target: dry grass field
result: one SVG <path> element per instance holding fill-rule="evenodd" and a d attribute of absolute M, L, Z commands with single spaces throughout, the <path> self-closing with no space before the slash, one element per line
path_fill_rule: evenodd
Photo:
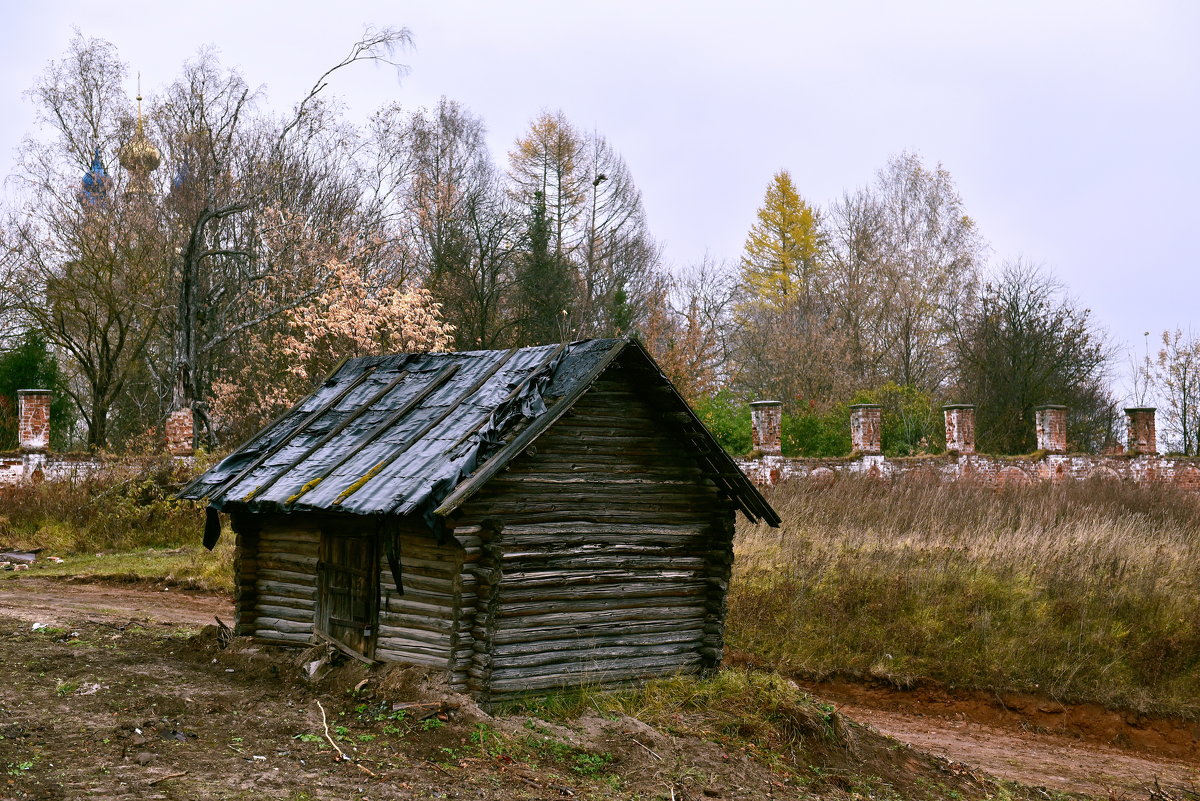
<path fill-rule="evenodd" d="M 1019 487 L 999 491 L 963 484 L 915 483 L 891 486 L 843 477 L 825 485 L 794 483 L 777 488 L 770 499 L 785 521 L 780 530 L 743 525 L 739 532 L 729 620 L 730 645 L 783 672 L 818 678 L 834 675 L 882 679 L 902 687 L 927 680 L 962 688 L 1032 692 L 1068 702 L 1095 702 L 1114 709 L 1198 719 L 1200 708 L 1200 498 L 1164 488 L 1100 481 Z"/>

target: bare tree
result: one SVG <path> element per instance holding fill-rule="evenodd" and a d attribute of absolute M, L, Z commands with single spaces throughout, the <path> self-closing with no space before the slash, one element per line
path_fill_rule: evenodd
<path fill-rule="evenodd" d="M 1168 448 L 1189 456 L 1197 454 L 1200 435 L 1200 340 L 1191 334 L 1178 330 L 1164 331 L 1161 336 L 1162 346 L 1146 371 L 1150 382 L 1165 404 L 1160 433 Z"/>
<path fill-rule="evenodd" d="M 977 439 L 981 451 L 997 453 L 1024 453 L 1034 449 L 1033 407 L 1048 403 L 1066 404 L 1070 409 L 1068 437 L 1073 446 L 1087 450 L 1100 450 L 1112 437 L 1116 406 L 1109 394 L 1107 380 L 1112 351 L 1103 332 L 1094 325 L 1088 310 L 1079 308 L 1066 296 L 1062 285 L 1027 263 L 1012 262 L 991 282 L 985 285 L 977 301 L 959 312 L 953 331 L 961 397 L 972 398 L 977 405 Z"/>
<path fill-rule="evenodd" d="M 880 309 L 885 347 L 883 363 L 888 379 L 931 392 L 943 384 L 952 372 L 949 354 L 949 311 L 974 291 L 979 261 L 984 247 L 973 221 L 967 215 L 949 173 L 940 164 L 929 170 L 915 153 L 903 153 L 893 159 L 878 173 L 875 190 L 882 225 L 879 281 Z"/>
<path fill-rule="evenodd" d="M 646 347 L 675 386 L 690 403 L 717 391 L 728 379 L 729 360 L 727 331 L 731 322 L 735 286 L 729 270 L 706 257 L 696 266 L 673 276 L 662 276 L 659 289 L 654 295 L 659 301 L 651 304 L 638 332 Z"/>
<path fill-rule="evenodd" d="M 51 62 L 29 93 L 36 103 L 38 121 L 51 132 L 48 140 L 25 138 L 13 180 L 17 198 L 8 211 L 5 232 L 6 296 L 17 301 L 21 317 L 67 357 L 68 388 L 87 425 L 87 442 L 95 448 L 108 445 L 110 411 L 140 365 L 163 308 L 163 230 L 158 216 L 124 191 L 123 176 L 109 174 L 116 143 L 127 138 L 131 127 L 130 104 L 121 87 L 127 71 L 110 44 L 75 34 L 64 58 Z"/>
<path fill-rule="evenodd" d="M 441 303 L 445 319 L 455 328 L 455 343 L 459 348 L 488 347 L 501 343 L 515 324 L 515 309 L 504 301 L 513 279 L 520 220 L 501 185 L 485 143 L 483 122 L 460 105 L 443 97 L 436 108 L 413 113 L 405 140 L 410 151 L 411 174 L 407 217 L 419 263 L 434 297 Z"/>
<path fill-rule="evenodd" d="M 350 155 L 358 146 L 353 133 L 340 125 L 328 106 L 317 98 L 335 72 L 360 61 L 385 62 L 403 70 L 392 58 L 395 51 L 412 43 L 407 29 L 369 30 L 347 55 L 323 74 L 296 107 L 290 119 L 277 122 L 255 114 L 255 100 L 239 72 L 221 71 L 210 51 L 203 51 L 198 59 L 185 66 L 184 76 L 169 89 L 160 109 L 165 137 L 172 141 L 178 158 L 172 188 L 176 226 L 183 238 L 178 265 L 178 298 L 174 315 L 171 408 L 194 408 L 205 422 L 205 397 L 213 379 L 213 363 L 239 334 L 274 318 L 312 297 L 321 288 L 321 274 L 313 274 L 314 254 L 297 252 L 288 242 L 316 242 L 330 249 L 354 240 L 346 235 L 359 221 L 360 188 Z M 309 235 L 271 235 L 263 226 L 295 227 L 305 225 Z M 276 280 L 284 272 L 289 280 Z"/>

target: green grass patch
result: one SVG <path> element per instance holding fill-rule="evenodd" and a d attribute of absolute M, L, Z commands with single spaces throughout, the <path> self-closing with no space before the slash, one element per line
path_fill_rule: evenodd
<path fill-rule="evenodd" d="M 0 580 L 18 580 L 25 577 L 74 577 L 87 580 L 117 582 L 142 582 L 219 593 L 231 593 L 233 589 L 233 536 L 224 536 L 212 553 L 197 545 L 168 549 L 147 548 L 109 553 L 83 554 L 64 554 L 61 564 L 43 560 L 24 571 L 0 571 Z"/>

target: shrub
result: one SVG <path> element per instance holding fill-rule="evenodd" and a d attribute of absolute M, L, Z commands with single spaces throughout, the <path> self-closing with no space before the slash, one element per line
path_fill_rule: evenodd
<path fill-rule="evenodd" d="M 181 473 L 178 464 L 167 458 L 150 461 L 117 462 L 110 468 L 81 479 L 25 483 L 0 487 L 0 541 L 19 547 L 42 547 L 61 552 L 78 553 L 151 547 L 175 547 L 195 543 L 203 526 L 203 511 L 194 503 L 173 500 L 172 496 L 194 474 L 190 469 Z"/>
<path fill-rule="evenodd" d="M 735 396 L 733 392 L 726 388 L 713 395 L 699 400 L 695 405 L 695 411 L 705 425 L 723 447 L 731 454 L 740 455 L 748 453 L 752 445 L 750 404 Z"/>

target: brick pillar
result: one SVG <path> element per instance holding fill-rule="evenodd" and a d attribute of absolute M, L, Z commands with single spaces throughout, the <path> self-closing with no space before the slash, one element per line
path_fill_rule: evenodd
<path fill-rule="evenodd" d="M 752 433 L 753 449 L 765 455 L 781 455 L 781 427 L 782 403 L 778 401 L 755 401 L 750 404 L 752 423 Z"/>
<path fill-rule="evenodd" d="M 857 404 L 851 406 L 851 438 L 853 451 L 864 454 L 881 454 L 881 406 L 876 404 Z"/>
<path fill-rule="evenodd" d="M 34 389 L 17 390 L 18 402 L 18 422 L 19 450 L 24 453 L 44 453 L 49 450 L 50 428 L 50 411 L 52 396 L 50 390 Z"/>
<path fill-rule="evenodd" d="M 165 424 L 166 434 L 166 445 L 168 453 L 173 456 L 190 456 L 194 454 L 193 438 L 194 434 L 194 421 L 192 408 L 175 410 L 169 413 Z"/>
<path fill-rule="evenodd" d="M 1155 408 L 1149 407 L 1126 408 L 1128 439 L 1127 452 L 1138 455 L 1149 454 L 1157 454 Z"/>
<path fill-rule="evenodd" d="M 953 451 L 963 454 L 974 454 L 976 450 L 975 441 L 975 406 L 971 404 L 949 404 L 943 406 L 945 426 L 946 447 L 948 451 Z"/>
<path fill-rule="evenodd" d="M 1066 430 L 1066 422 L 1067 406 L 1048 404 L 1035 407 L 1035 415 L 1037 446 L 1038 450 L 1054 453 L 1063 453 L 1067 451 Z"/>

